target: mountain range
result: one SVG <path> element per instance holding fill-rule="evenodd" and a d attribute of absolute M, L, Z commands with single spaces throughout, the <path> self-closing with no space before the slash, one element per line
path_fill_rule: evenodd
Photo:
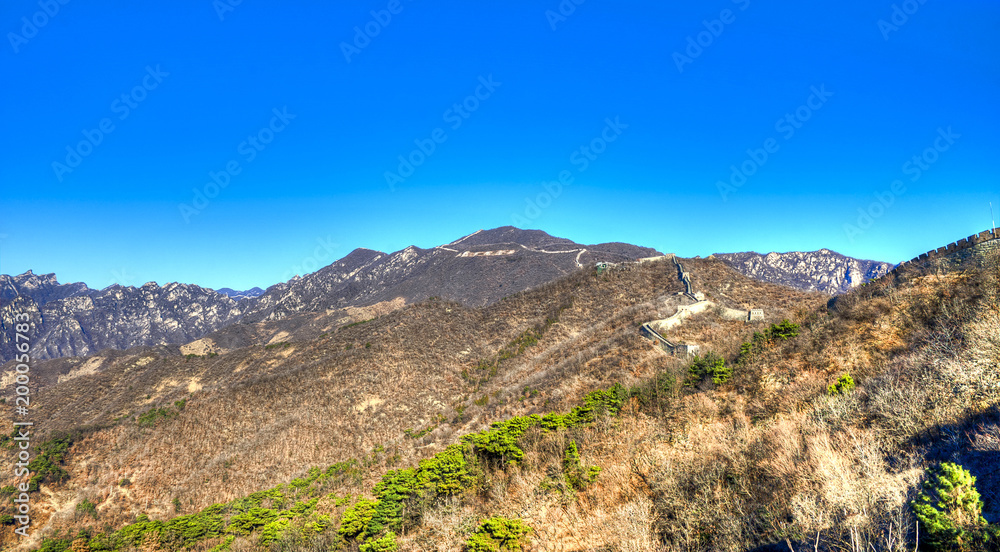
<path fill-rule="evenodd" d="M 750 252 L 719 254 L 714 255 L 745 275 L 763 281 L 777 283 L 805 291 L 819 291 L 830 295 L 844 293 L 857 286 L 884 275 L 895 266 L 891 263 L 851 258 L 827 249 L 822 249 L 813 252 L 761 253 Z"/>
<path fill-rule="evenodd" d="M 30 271 L 16 276 L 0 275 L 1 325 L 9 327 L 16 313 L 28 313 L 32 320 L 33 351 L 37 359 L 93 354 L 99 350 L 186 343 L 233 324 L 285 319 L 298 313 L 315 313 L 379 305 L 385 310 L 435 297 L 469 306 L 486 306 L 512 294 L 533 288 L 600 261 L 619 262 L 662 255 L 656 249 L 621 243 L 584 245 L 540 231 L 504 227 L 472 233 L 453 242 L 427 249 L 411 246 L 390 254 L 360 247 L 339 260 L 312 273 L 267 288 L 238 291 L 227 288 L 215 290 L 191 284 L 172 283 L 161 286 L 151 282 L 138 287 L 115 285 L 97 291 L 81 283 L 60 284 L 54 274 L 37 275 Z M 715 255 L 737 270 L 756 279 L 790 286 L 801 290 L 839 293 L 890 270 L 891 264 L 854 259 L 826 250 L 810 253 L 744 253 Z M 4 331 L 0 339 L 0 361 L 15 357 L 13 333 Z"/>
<path fill-rule="evenodd" d="M 9 327 L 16 313 L 28 313 L 32 320 L 32 345 L 36 359 L 86 355 L 106 348 L 125 349 L 134 346 L 189 342 L 233 323 L 279 320 L 296 313 L 326 311 L 393 301 L 399 305 L 436 297 L 472 306 L 490 304 L 505 296 L 537 286 L 599 261 L 626 261 L 660 254 L 654 249 L 618 243 L 583 245 L 538 231 L 506 227 L 473 233 L 451 243 L 427 249 L 411 246 L 391 254 L 360 248 L 319 271 L 272 286 L 265 291 L 236 292 L 227 288 L 217 291 L 191 284 L 172 283 L 162 286 L 152 282 L 139 287 L 114 285 L 97 291 L 81 283 L 59 284 L 54 274 L 36 275 L 30 271 L 17 276 L 0 276 L 3 304 L 0 310 L 4 327 Z M 13 333 L 5 331 L 0 339 L 0 360 L 10 360 L 15 353 Z"/>

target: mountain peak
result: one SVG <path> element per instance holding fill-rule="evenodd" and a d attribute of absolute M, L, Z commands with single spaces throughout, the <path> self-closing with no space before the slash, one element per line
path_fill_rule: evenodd
<path fill-rule="evenodd" d="M 540 285 L 601 260 L 619 262 L 657 255 L 655 250 L 627 244 L 581 245 L 567 239 L 557 238 L 539 230 L 526 230 L 506 226 L 487 230 L 479 230 L 446 244 L 426 249 L 413 245 L 389 254 L 361 248 L 356 249 L 345 257 L 317 271 L 269 289 L 246 313 L 244 320 L 281 319 L 299 312 L 320 312 L 349 306 L 356 307 L 400 300 L 410 303 L 432 297 L 438 297 L 474 306 L 489 304 L 509 295 Z"/>
<path fill-rule="evenodd" d="M 360 247 L 353 250 L 337 262 L 347 261 L 350 262 L 363 262 L 386 255 L 384 252 Z"/>
<path fill-rule="evenodd" d="M 494 229 L 478 231 L 453 242 L 449 246 L 471 247 L 489 245 L 514 244 L 534 248 L 556 245 L 561 246 L 578 246 L 571 240 L 563 238 L 556 238 L 541 230 L 530 230 L 521 229 L 511 226 L 503 226 Z"/>

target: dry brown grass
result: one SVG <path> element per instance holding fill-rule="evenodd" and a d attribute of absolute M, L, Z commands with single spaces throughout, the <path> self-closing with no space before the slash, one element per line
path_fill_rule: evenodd
<path fill-rule="evenodd" d="M 174 515 L 173 498 L 180 498 L 184 514 L 290 480 L 308 468 L 366 456 L 379 444 L 387 448 L 399 466 L 433 454 L 459 434 L 475 430 L 495 419 L 531 411 L 547 411 L 575 399 L 583 391 L 634 376 L 635 367 L 621 361 L 610 371 L 607 362 L 621 352 L 636 360 L 653 353 L 646 342 L 634 336 L 641 305 L 664 292 L 678 289 L 674 275 L 651 265 L 635 271 L 617 271 L 599 280 L 584 272 L 478 310 L 435 300 L 410 306 L 367 323 L 337 330 L 340 312 L 283 324 L 268 322 L 242 332 L 258 344 L 234 349 L 215 357 L 185 358 L 166 347 L 107 355 L 98 372 L 38 389 L 38 424 L 45 434 L 87 425 L 95 428 L 71 449 L 66 469 L 72 474 L 68 485 L 44 489 L 52 497 L 38 501 L 36 521 L 54 528 L 73 524 L 73 505 L 84 495 L 99 498 L 99 523 L 119 526 L 142 512 L 161 519 Z M 488 357 L 519 333 L 558 313 L 560 322 L 523 356 L 504 363 L 496 377 L 477 388 L 464 381 L 459 372 Z M 133 417 L 153 407 L 168 407 L 179 399 L 188 399 L 183 411 L 151 428 L 138 427 Z M 387 466 L 382 461 L 346 492 L 358 493 L 369 488 Z M 403 430 L 436 427 L 417 441 L 403 436 Z M 65 367 L 67 360 L 40 362 L 37 370 L 44 373 L 48 365 Z M 486 406 L 472 404 L 481 395 L 491 396 Z M 535 393 L 522 403 L 523 390 L 528 384 Z M 594 350 L 594 354 L 578 359 L 578 350 Z M 118 484 L 125 477 L 132 482 L 125 488 Z M 465 414 L 454 424 L 459 407 Z"/>
<path fill-rule="evenodd" d="M 842 550 L 912 550 L 913 521 L 906 506 L 927 463 L 948 457 L 966 462 L 985 484 L 996 485 L 988 460 L 997 454 L 1000 344 L 997 273 L 988 271 L 902 276 L 896 281 L 855 290 L 826 309 L 827 298 L 748 280 L 711 259 L 685 261 L 696 287 L 729 307 L 764 306 L 773 322 L 788 317 L 802 324 L 801 336 L 770 348 L 720 388 L 676 390 L 645 404 L 635 400 L 623 415 L 568 434 L 527 434 L 522 467 L 490 471 L 490 482 L 480 494 L 439 503 L 401 537 L 401 550 L 457 550 L 484 517 L 499 515 L 524 518 L 535 529 L 532 550 L 742 550 L 790 542 L 795 550 Z M 149 351 L 111 356 L 98 371 L 41 390 L 40 426 L 50 430 L 88 424 L 99 427 L 71 449 L 68 485 L 44 489 L 40 519 L 51 528 L 74 526 L 72 507 L 85 496 L 100 502 L 98 524 L 120 525 L 141 511 L 162 519 L 173 515 L 172 499 L 180 496 L 184 513 L 288 481 L 308 468 L 351 458 L 372 459 L 358 479 L 340 483 L 338 494 L 367 492 L 385 469 L 410 465 L 492 421 L 518 415 L 569 409 L 584 392 L 619 381 L 632 386 L 659 374 L 684 378 L 684 363 L 637 336 L 638 324 L 663 315 L 664 299 L 680 289 L 671 263 L 654 263 L 595 276 L 586 270 L 479 310 L 436 301 L 407 306 L 365 324 L 330 331 L 337 319 L 317 317 L 288 332 L 289 348 L 242 347 L 213 358 L 191 359 Z M 672 336 L 732 357 L 758 326 L 722 321 L 708 313 L 687 319 Z M 568 438 L 578 442 L 583 463 L 603 468 L 599 481 L 578 495 L 540 488 L 557 471 Z M 502 364 L 494 377 L 470 384 L 460 374 L 493 355 L 525 329 L 547 327 L 538 344 Z M 116 417 L 169 403 L 188 396 L 184 411 L 150 429 Z M 826 397 L 826 386 L 847 371 L 857 379 L 859 388 L 843 397 Z M 995 487 L 984 491 L 988 515 L 996 516 Z M 403 429 L 436 428 L 418 440 L 403 436 Z M 193 377 L 204 387 L 192 394 L 187 387 Z M 374 446 L 383 444 L 387 452 L 371 456 Z M 238 540 L 233 550 L 249 550 L 249 544 Z"/>

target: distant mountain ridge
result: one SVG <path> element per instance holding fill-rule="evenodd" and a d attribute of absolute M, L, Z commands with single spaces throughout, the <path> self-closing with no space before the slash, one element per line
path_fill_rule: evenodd
<path fill-rule="evenodd" d="M 258 287 L 254 287 L 248 290 L 242 291 L 234 290 L 230 288 L 221 288 L 216 291 L 237 301 L 249 298 L 254 298 L 261 295 L 266 291 Z"/>
<path fill-rule="evenodd" d="M 893 268 L 895 264 L 870 260 L 855 259 L 827 249 L 810 252 L 767 253 L 763 254 L 751 252 L 714 254 L 714 257 L 722 260 L 744 275 L 760 280 L 784 285 L 805 291 L 818 291 L 832 295 L 845 292 L 872 279 L 881 277 Z"/>
<path fill-rule="evenodd" d="M 94 290 L 81 283 L 59 285 L 53 274 L 35 275 L 30 271 L 17 276 L 0 275 L 3 302 L 0 308 L 0 352 L 3 362 L 15 357 L 15 334 L 10 329 L 17 314 L 25 313 L 30 316 L 32 324 L 30 335 L 32 357 L 41 359 L 90 354 L 104 348 L 124 349 L 133 346 L 190 341 L 239 318 L 240 312 L 236 301 L 212 290 L 195 285 L 173 283 L 161 286 L 151 282 L 140 287 L 113 285 L 102 290 Z"/>
<path fill-rule="evenodd" d="M 619 243 L 583 245 L 539 231 L 507 227 L 478 231 L 446 245 L 425 249 L 411 246 L 391 254 L 360 248 L 325 268 L 264 289 L 256 288 L 242 292 L 226 288 L 214 290 L 191 284 L 173 283 L 161 286 L 151 282 L 139 287 L 116 285 L 96 291 L 82 283 L 60 284 L 54 274 L 37 275 L 30 271 L 17 276 L 0 275 L 0 327 L 0 361 L 15 358 L 14 334 L 9 329 L 17 313 L 28 313 L 32 321 L 32 354 L 37 359 L 90 354 L 104 348 L 124 349 L 136 346 L 189 342 L 234 323 L 282 319 L 293 314 L 362 306 L 402 299 L 404 304 L 436 297 L 457 301 L 471 306 L 488 305 L 506 296 L 540 285 L 598 261 L 626 261 L 659 254 L 654 249 Z"/>
<path fill-rule="evenodd" d="M 244 316 L 246 322 L 281 318 L 297 312 L 315 312 L 351 306 L 366 305 L 402 298 L 409 303 L 435 296 L 473 306 L 488 305 L 508 295 L 537 286 L 599 261 L 626 261 L 660 254 L 655 249 L 619 243 L 583 245 L 536 230 L 523 230 L 508 226 L 490 230 L 481 230 L 447 244 L 428 249 L 411 246 L 391 254 L 365 249 L 357 249 L 338 261 L 311 274 L 272 286 L 249 307 Z"/>
<path fill-rule="evenodd" d="M 600 261 L 619 262 L 660 255 L 655 249 L 620 243 L 584 245 L 537 230 L 524 230 L 508 226 L 475 232 L 449 243 L 426 249 L 412 246 L 390 254 L 360 247 L 327 267 L 267 288 L 239 291 L 228 288 L 214 290 L 191 284 L 173 283 L 161 286 L 151 282 L 139 287 L 114 285 L 99 291 L 80 283 L 59 284 L 54 274 L 0 275 L 0 361 L 11 360 L 15 354 L 14 332 L 8 331 L 17 313 L 28 313 L 32 321 L 32 349 L 34 358 L 52 358 L 92 354 L 103 348 L 126 349 L 131 347 L 186 343 L 233 324 L 285 319 L 296 314 L 384 304 L 401 305 L 436 297 L 473 306 L 489 305 L 511 294 L 530 289 Z M 892 264 L 854 259 L 824 249 L 816 252 L 715 254 L 739 272 L 759 280 L 786 285 L 801 290 L 840 293 L 891 270 Z"/>

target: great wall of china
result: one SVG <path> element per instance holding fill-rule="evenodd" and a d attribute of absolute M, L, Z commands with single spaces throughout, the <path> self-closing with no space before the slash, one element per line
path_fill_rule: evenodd
<path fill-rule="evenodd" d="M 628 265 L 669 259 L 676 265 L 678 279 L 685 285 L 685 290 L 677 294 L 695 302 L 687 305 L 678 305 L 676 313 L 665 319 L 651 321 L 641 325 L 640 334 L 658 343 L 661 348 L 672 354 L 689 355 L 699 353 L 699 347 L 693 344 L 673 343 L 661 334 L 677 326 L 686 318 L 705 311 L 710 307 L 717 307 L 716 303 L 706 300 L 704 294 L 694 292 L 691 285 L 690 277 L 675 255 L 668 254 L 661 257 L 644 258 L 632 263 L 596 263 L 598 274 L 612 268 L 623 268 Z M 993 228 L 920 255 L 911 260 L 900 263 L 890 271 L 877 280 L 898 274 L 901 269 L 914 268 L 923 268 L 934 261 L 945 260 L 961 264 L 972 258 L 986 258 L 994 252 L 1000 252 L 1000 228 Z M 718 313 L 724 319 L 741 319 L 751 322 L 764 320 L 764 312 L 760 309 L 750 309 L 749 314 L 733 309 L 720 307 Z"/>
<path fill-rule="evenodd" d="M 689 304 L 678 304 L 674 314 L 664 319 L 651 321 L 643 324 L 640 328 L 640 334 L 658 343 L 661 348 L 671 354 L 686 356 L 695 355 L 699 353 L 699 345 L 683 343 L 675 343 L 665 338 L 662 334 L 681 324 L 685 319 L 713 308 L 720 317 L 727 320 L 742 320 L 748 322 L 763 320 L 764 316 L 762 309 L 753 309 L 749 311 L 744 311 L 724 307 L 706 299 L 703 293 L 693 291 L 690 276 L 675 256 L 671 254 L 657 259 L 668 259 L 672 260 L 677 270 L 678 278 L 685 286 L 685 291 L 675 294 L 683 299 L 693 301 Z"/>
<path fill-rule="evenodd" d="M 900 263 L 889 273 L 895 273 L 899 269 L 916 264 L 919 265 L 937 259 L 948 257 L 962 261 L 971 257 L 981 255 L 996 250 L 1000 250 L 1000 228 L 993 228 L 973 235 L 945 246 L 929 251 L 910 260 Z M 980 245 L 984 247 L 975 247 Z"/>
<path fill-rule="evenodd" d="M 947 261 L 956 264 L 963 264 L 971 259 L 980 259 L 984 260 L 989 257 L 991 253 L 1000 252 L 1000 228 L 993 228 L 979 233 L 927 252 L 907 261 L 902 262 L 879 278 L 873 279 L 870 283 L 878 282 L 885 278 L 894 277 L 909 269 L 923 269 L 937 262 Z"/>

